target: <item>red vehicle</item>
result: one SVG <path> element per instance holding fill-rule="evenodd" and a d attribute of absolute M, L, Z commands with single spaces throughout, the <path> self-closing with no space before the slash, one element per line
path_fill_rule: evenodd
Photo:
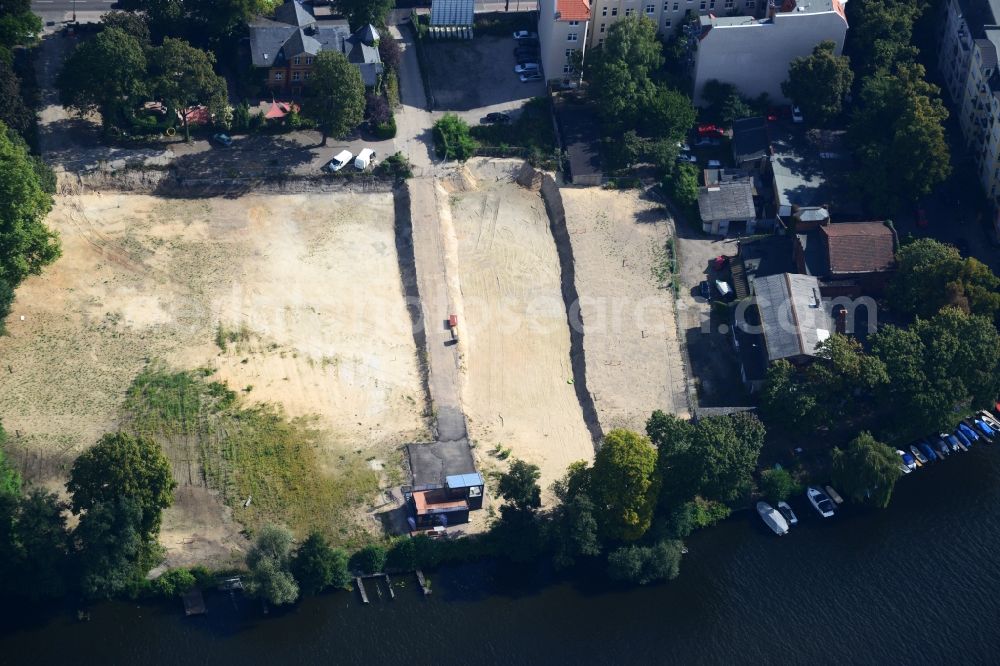
<path fill-rule="evenodd" d="M 928 227 L 929 223 L 927 218 L 925 209 L 921 207 L 916 210 L 916 226 L 919 228 L 924 228 Z"/>
<path fill-rule="evenodd" d="M 714 124 L 699 124 L 697 127 L 697 132 L 700 137 L 713 137 L 720 138 L 726 134 L 723 129 Z"/>
<path fill-rule="evenodd" d="M 729 257 L 722 255 L 718 255 L 713 261 L 713 267 L 715 271 L 721 271 L 728 265 Z"/>

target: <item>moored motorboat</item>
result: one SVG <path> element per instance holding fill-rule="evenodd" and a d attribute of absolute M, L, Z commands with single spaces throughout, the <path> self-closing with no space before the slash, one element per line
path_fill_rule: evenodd
<path fill-rule="evenodd" d="M 950 449 L 947 444 L 942 441 L 938 438 L 928 438 L 928 440 L 932 446 L 938 453 L 938 454 L 942 459 L 946 457 L 952 453 Z"/>
<path fill-rule="evenodd" d="M 756 504 L 757 512 L 765 524 L 776 534 L 780 536 L 784 535 L 790 530 L 787 522 L 780 512 L 766 502 L 761 501 Z"/>
<path fill-rule="evenodd" d="M 807 488 L 806 495 L 809 501 L 818 513 L 826 519 L 835 515 L 835 508 L 834 504 L 828 496 L 822 491 L 815 487 L 811 486 Z"/>
<path fill-rule="evenodd" d="M 953 434 L 941 433 L 940 437 L 948 443 L 953 449 L 957 449 L 966 452 L 970 449 L 966 445 Z"/>
<path fill-rule="evenodd" d="M 923 465 L 929 462 L 927 458 L 921 451 L 916 444 L 912 444 L 909 448 L 912 454 L 919 465 Z"/>
<path fill-rule="evenodd" d="M 784 501 L 779 501 L 777 504 L 778 511 L 783 515 L 790 526 L 798 525 L 798 518 L 788 503 Z"/>

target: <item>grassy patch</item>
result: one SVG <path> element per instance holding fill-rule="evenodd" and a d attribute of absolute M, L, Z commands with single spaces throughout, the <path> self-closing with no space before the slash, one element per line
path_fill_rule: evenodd
<path fill-rule="evenodd" d="M 324 451 L 328 446 L 327 433 L 317 428 L 313 419 L 288 419 L 276 405 L 244 405 L 240 396 L 222 383 L 210 381 L 205 371 L 174 372 L 155 364 L 137 376 L 126 397 L 124 421 L 128 429 L 158 438 L 167 450 L 176 450 L 177 441 L 193 444 L 208 486 L 218 490 L 238 521 L 251 531 L 267 523 L 287 524 L 299 537 L 317 528 L 339 545 L 356 546 L 363 541 L 363 531 L 352 516 L 379 487 L 378 474 L 370 469 L 360 452 L 341 451 L 332 462 L 333 472 L 326 469 Z M 249 496 L 250 506 L 243 506 Z"/>
<path fill-rule="evenodd" d="M 500 124 L 475 126 L 471 128 L 471 134 L 484 148 L 507 149 L 522 149 L 534 163 L 552 159 L 556 149 L 556 139 L 550 111 L 550 101 L 548 97 L 538 97 L 528 101 L 515 121 L 507 125 Z"/>
<path fill-rule="evenodd" d="M 228 329 L 220 322 L 217 326 L 215 338 L 216 345 L 224 352 L 227 348 L 228 344 L 236 344 L 249 341 L 251 334 L 250 329 L 242 322 L 239 327 L 232 329 Z"/>

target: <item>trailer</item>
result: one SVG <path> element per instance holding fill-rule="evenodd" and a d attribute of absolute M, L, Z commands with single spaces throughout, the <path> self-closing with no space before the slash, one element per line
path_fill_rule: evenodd
<path fill-rule="evenodd" d="M 448 321 L 451 335 L 453 341 L 457 343 L 459 339 L 458 324 L 458 318 L 456 314 L 450 314 Z"/>

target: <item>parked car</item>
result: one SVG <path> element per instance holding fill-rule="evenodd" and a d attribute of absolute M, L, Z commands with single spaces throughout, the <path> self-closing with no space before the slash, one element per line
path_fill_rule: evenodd
<path fill-rule="evenodd" d="M 537 72 L 539 69 L 539 64 L 534 62 L 528 62 L 523 64 L 519 64 L 514 67 L 514 73 L 521 74 L 531 72 Z"/>
<path fill-rule="evenodd" d="M 515 40 L 528 39 L 537 39 L 538 37 L 537 33 L 523 30 L 513 32 L 513 37 Z"/>
<path fill-rule="evenodd" d="M 725 134 L 724 130 L 715 124 L 706 123 L 697 125 L 697 134 L 702 137 L 714 137 L 719 138 L 724 136 Z"/>
<path fill-rule="evenodd" d="M 558 82 L 553 84 L 553 87 L 560 90 L 573 90 L 579 88 L 579 81 L 570 79 L 563 79 Z"/>
<path fill-rule="evenodd" d="M 536 48 L 540 46 L 539 40 L 535 38 L 527 37 L 529 38 L 521 38 L 517 40 L 519 46 L 532 47 Z"/>
<path fill-rule="evenodd" d="M 800 108 L 796 105 L 792 110 L 792 123 L 800 124 L 804 122 L 804 118 Z"/>
<path fill-rule="evenodd" d="M 349 150 L 343 150 L 334 156 L 323 168 L 329 172 L 336 172 L 342 169 L 353 160 L 354 156 Z"/>
<path fill-rule="evenodd" d="M 520 47 L 513 50 L 514 58 L 522 61 L 529 59 L 534 62 L 540 59 L 540 51 L 536 48 L 524 48 Z"/>
<path fill-rule="evenodd" d="M 691 154 L 687 153 L 681 153 L 676 158 L 677 163 L 697 163 L 697 157 Z"/>
<path fill-rule="evenodd" d="M 230 147 L 233 142 L 232 138 L 228 135 L 224 133 L 217 133 L 211 136 L 212 142 L 219 146 L 226 147 Z"/>
<path fill-rule="evenodd" d="M 543 79 L 542 72 L 535 70 L 537 71 L 525 73 L 520 75 L 520 81 L 525 82 L 534 81 Z"/>
<path fill-rule="evenodd" d="M 505 112 L 490 112 L 481 121 L 482 124 L 506 124 L 510 123 L 511 119 L 509 114 Z"/>
<path fill-rule="evenodd" d="M 677 143 L 677 145 L 678 149 L 682 152 L 689 152 L 691 149 L 688 143 L 682 141 Z"/>
<path fill-rule="evenodd" d="M 356 169 L 363 171 L 368 170 L 375 161 L 375 151 L 366 147 L 365 149 L 361 150 L 353 162 Z"/>
<path fill-rule="evenodd" d="M 720 161 L 718 160 L 712 159 L 707 161 L 707 168 L 711 168 L 718 169 L 722 166 Z"/>

